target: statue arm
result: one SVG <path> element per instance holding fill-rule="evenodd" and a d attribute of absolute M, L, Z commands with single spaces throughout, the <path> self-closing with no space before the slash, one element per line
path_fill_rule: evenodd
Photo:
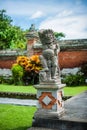
<path fill-rule="evenodd" d="M 57 50 L 58 54 L 60 52 L 60 48 L 59 44 L 56 45 Z"/>

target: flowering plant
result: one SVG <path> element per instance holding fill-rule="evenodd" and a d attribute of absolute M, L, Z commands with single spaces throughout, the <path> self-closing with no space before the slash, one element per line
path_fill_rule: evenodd
<path fill-rule="evenodd" d="M 29 60 L 28 64 L 26 65 L 25 70 L 31 72 L 32 71 L 36 73 L 38 73 L 41 69 L 41 65 L 40 60 L 38 55 L 34 55 L 30 57 Z"/>
<path fill-rule="evenodd" d="M 26 80 L 27 77 L 31 77 L 31 78 L 33 81 L 34 82 L 35 77 L 37 77 L 40 70 L 42 69 L 39 57 L 38 55 L 32 55 L 31 57 L 23 56 L 18 56 L 16 61 L 16 65 L 18 65 L 23 68 L 24 72 L 23 70 L 24 74 L 23 76 L 24 80 Z M 15 64 L 12 65 L 15 66 Z"/>
<path fill-rule="evenodd" d="M 29 71 L 29 72 L 33 71 L 37 73 L 39 72 L 40 69 L 41 71 L 41 66 L 40 62 L 39 57 L 38 55 L 34 55 L 29 58 L 25 56 L 21 56 L 17 57 L 17 64 L 18 64 L 24 68 L 26 70 L 24 71 Z"/>

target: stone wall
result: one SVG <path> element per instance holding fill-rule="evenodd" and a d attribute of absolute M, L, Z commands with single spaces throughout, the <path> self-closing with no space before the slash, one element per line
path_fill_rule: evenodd
<path fill-rule="evenodd" d="M 23 55 L 26 55 L 26 52 L 21 53 L 20 51 L 15 51 L 7 50 L 3 50 L 5 51 L 0 51 L 0 68 L 5 69 L 3 68 L 9 69 L 13 66 L 11 65 L 16 62 L 16 60 L 17 56 L 25 54 Z"/>
<path fill-rule="evenodd" d="M 58 58 L 59 62 L 59 65 L 61 69 L 66 68 L 70 68 L 79 67 L 84 64 L 87 64 L 87 39 L 78 39 L 76 40 L 67 40 L 59 41 L 60 49 L 59 56 L 58 54 L 59 60 Z M 33 54 L 40 54 L 42 50 L 41 49 L 41 44 L 40 47 L 36 45 L 34 45 L 33 48 Z"/>
<path fill-rule="evenodd" d="M 6 76 L 7 77 L 12 76 L 12 73 L 10 69 L 1 69 L 0 67 L 0 76 Z"/>
<path fill-rule="evenodd" d="M 59 64 L 61 69 L 66 68 L 72 68 L 79 67 L 85 64 L 87 64 L 87 39 L 79 39 L 75 40 L 68 40 L 60 41 L 60 44 L 59 42 L 61 50 L 59 54 Z"/>
<path fill-rule="evenodd" d="M 79 67 L 84 64 L 87 64 L 87 51 L 85 50 L 82 50 L 78 51 L 61 51 L 59 54 L 59 64 L 61 69 L 66 68 L 70 68 Z"/>
<path fill-rule="evenodd" d="M 81 39 L 77 40 L 67 40 L 61 41 L 59 42 L 60 46 L 59 61 L 59 65 L 61 69 L 66 68 L 70 68 L 79 67 L 84 64 L 87 64 L 87 39 Z M 15 61 L 18 55 L 22 55 L 18 52 L 20 51 L 0 51 L 0 68 L 7 68 L 7 69 L 11 68 L 13 63 L 15 63 Z M 28 54 L 27 55 L 29 56 L 33 54 L 41 54 L 42 51 L 41 44 L 39 44 L 39 43 L 35 45 L 36 42 L 35 41 L 36 40 L 33 40 L 30 42 L 28 40 L 28 48 L 27 52 L 24 52 L 24 55 Z M 29 43 L 30 43 L 31 51 L 29 51 Z M 35 42 L 33 43 L 32 43 L 33 41 Z"/>
<path fill-rule="evenodd" d="M 12 59 L 10 60 L 0 60 L 0 68 L 4 69 L 5 68 L 9 69 L 13 66 L 11 65 L 15 63 L 15 60 Z"/>

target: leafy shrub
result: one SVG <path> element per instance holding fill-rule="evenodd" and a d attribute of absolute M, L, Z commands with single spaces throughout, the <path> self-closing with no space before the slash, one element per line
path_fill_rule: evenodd
<path fill-rule="evenodd" d="M 34 72 L 30 72 L 26 71 L 24 74 L 23 79 L 24 85 L 26 85 L 26 86 L 31 84 L 31 85 L 39 83 L 39 74 Z"/>
<path fill-rule="evenodd" d="M 83 64 L 81 67 L 81 71 L 86 79 L 87 79 L 87 64 Z"/>
<path fill-rule="evenodd" d="M 75 86 L 84 85 L 85 83 L 85 79 L 82 73 L 77 73 L 76 75 L 72 74 L 69 75 L 64 78 L 63 82 L 66 83 L 67 86 Z"/>
<path fill-rule="evenodd" d="M 2 84 L 4 79 L 3 80 L 3 76 L 0 76 L 0 84 Z"/>
<path fill-rule="evenodd" d="M 15 86 L 16 85 L 20 85 L 18 84 L 22 85 L 22 78 L 24 74 L 24 72 L 23 67 L 18 64 L 13 64 L 12 68 L 11 68 L 14 81 Z"/>
<path fill-rule="evenodd" d="M 0 84 L 13 84 L 14 82 L 13 81 L 13 77 L 9 76 L 0 76 Z"/>

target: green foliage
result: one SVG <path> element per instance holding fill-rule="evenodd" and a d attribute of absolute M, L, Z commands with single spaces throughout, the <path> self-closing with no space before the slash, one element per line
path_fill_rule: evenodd
<path fill-rule="evenodd" d="M 13 80 L 14 78 L 14 83 L 15 85 L 19 85 L 20 84 L 21 86 L 22 82 L 22 78 L 24 74 L 23 66 L 22 68 L 20 65 L 16 64 L 14 64 L 11 69 L 12 70 Z"/>
<path fill-rule="evenodd" d="M 87 64 L 83 64 L 81 67 L 81 71 L 86 79 L 87 79 Z"/>
<path fill-rule="evenodd" d="M 61 32 L 57 33 L 59 32 L 54 32 L 55 37 L 59 40 L 64 37 L 65 37 L 65 34 Z"/>
<path fill-rule="evenodd" d="M 4 49 L 9 47 L 9 42 L 7 41 L 8 39 L 6 38 L 8 38 L 6 34 L 8 33 L 8 30 L 11 25 L 12 20 L 11 19 L 10 17 L 5 14 L 7 12 L 4 10 L 0 10 L 0 49 Z"/>
<path fill-rule="evenodd" d="M 26 44 L 25 33 L 19 28 L 21 27 L 13 26 L 11 28 L 10 34 L 11 38 L 10 47 L 12 49 L 18 49 L 18 48 L 23 50 L 24 48 L 25 50 Z"/>
<path fill-rule="evenodd" d="M 10 76 L 0 76 L 0 84 L 13 84 L 14 82 L 13 83 L 13 78 Z"/>
<path fill-rule="evenodd" d="M 3 76 L 0 76 L 0 84 L 4 83 L 3 82 Z"/>
<path fill-rule="evenodd" d="M 12 26 L 11 22 L 12 22 L 11 18 L 7 15 L 5 13 L 7 12 L 4 10 L 0 10 L 0 48 L 1 50 L 10 48 L 13 49 L 17 49 L 17 48 L 21 49 L 25 49 L 26 45 L 25 33 L 21 28 L 16 26 Z"/>
<path fill-rule="evenodd" d="M 10 17 L 5 14 L 6 12 L 7 11 L 3 9 L 1 10 L 0 11 L 0 21 L 6 22 L 4 23 L 7 24 L 5 23 L 10 24 L 11 24 L 12 20 Z M 1 26 L 1 25 L 0 24 L 0 26 Z"/>
<path fill-rule="evenodd" d="M 85 79 L 83 75 L 79 73 L 78 73 L 75 75 L 71 74 L 65 77 L 63 81 L 65 83 L 66 83 L 67 86 L 78 86 L 86 84 L 85 83 Z"/>

